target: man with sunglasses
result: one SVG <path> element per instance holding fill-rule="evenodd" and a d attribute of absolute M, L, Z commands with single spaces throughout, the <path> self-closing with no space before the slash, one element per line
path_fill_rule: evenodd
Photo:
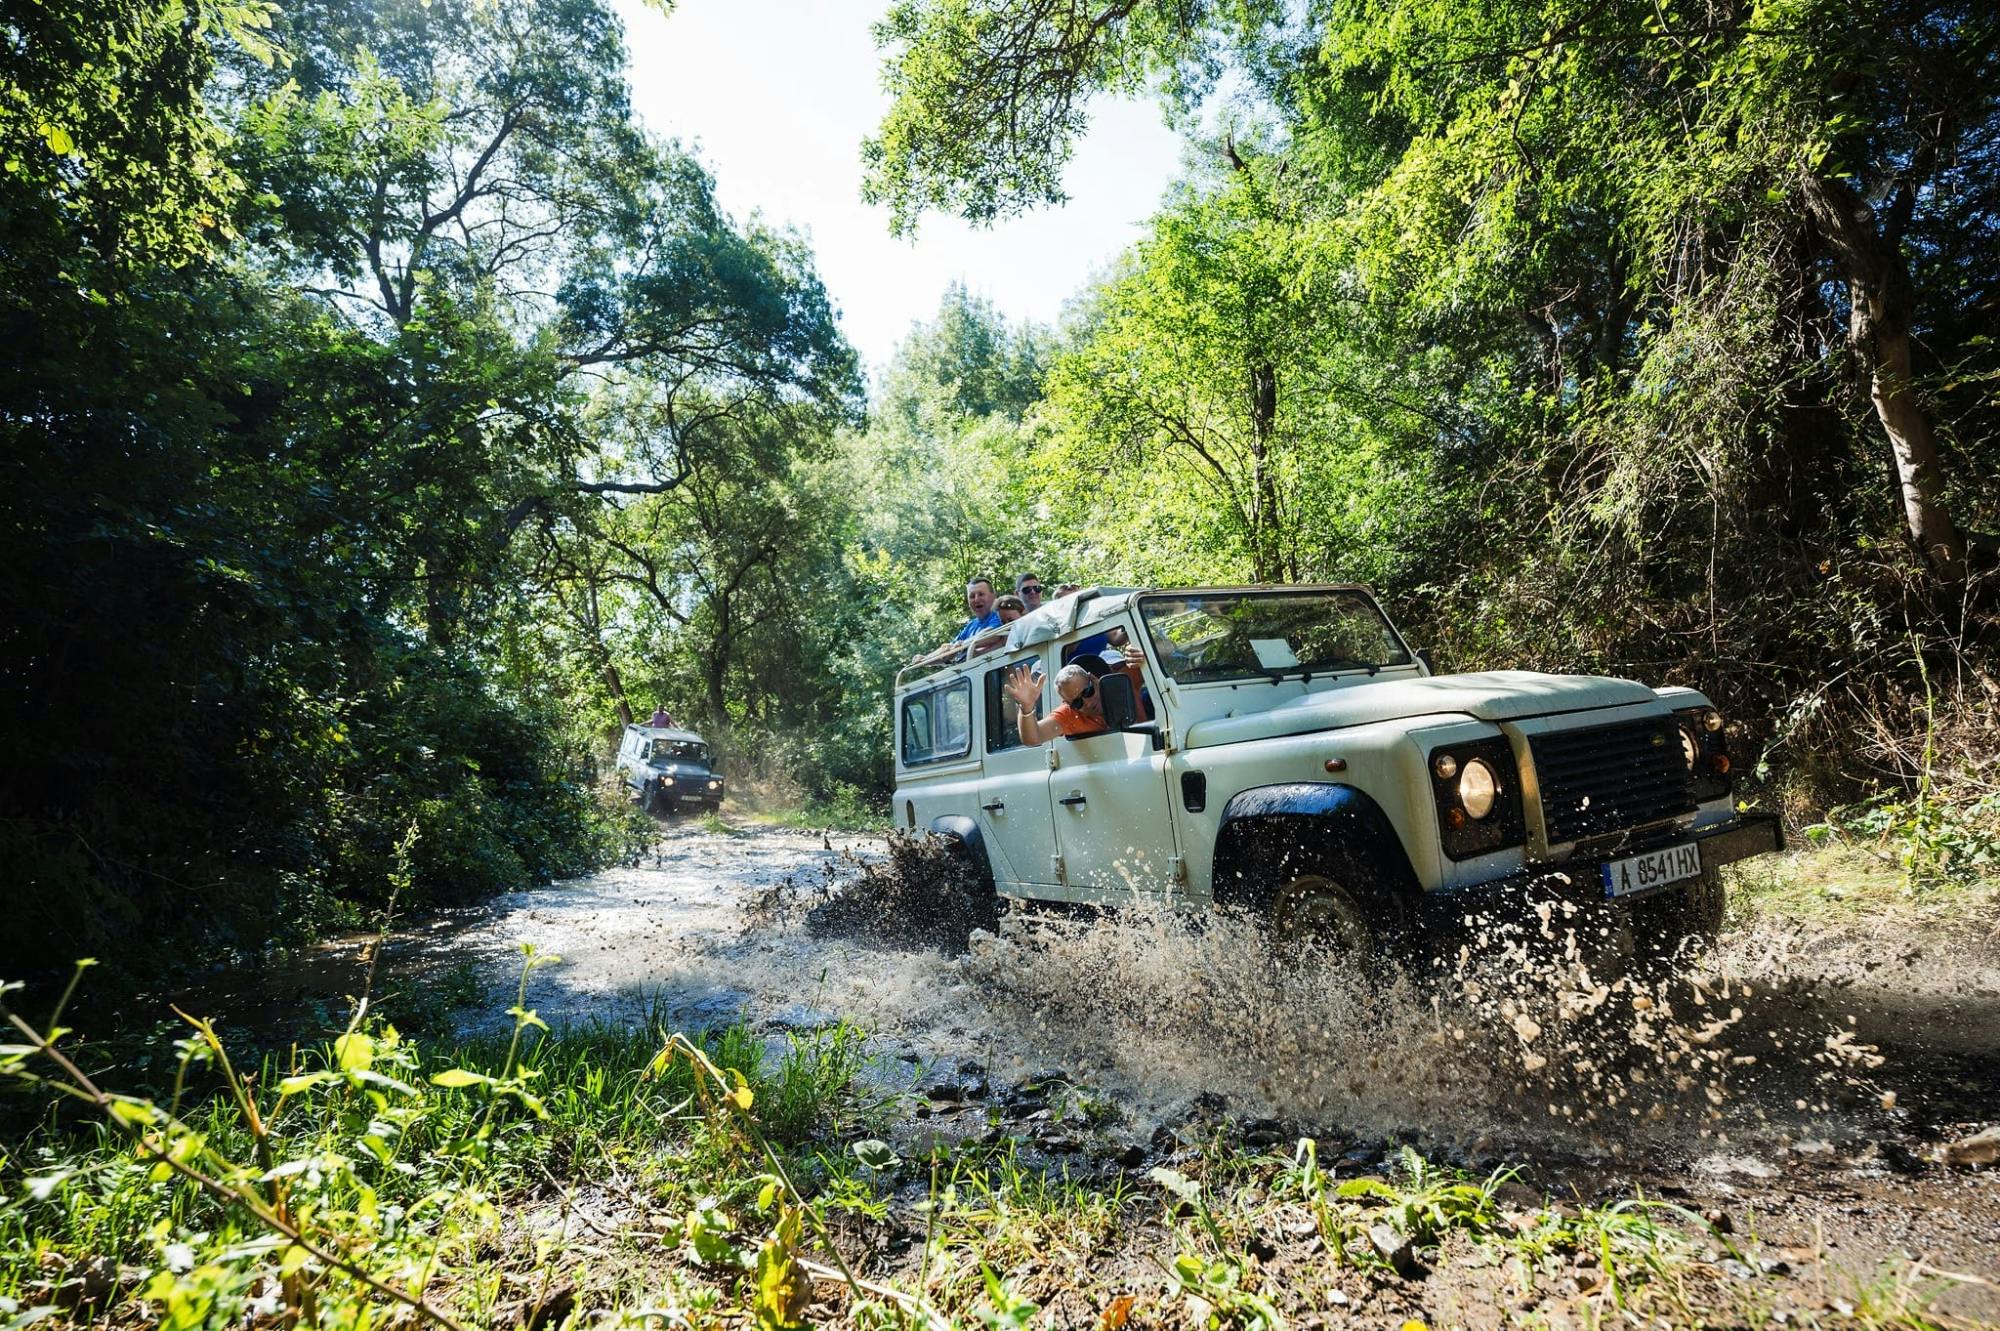
<path fill-rule="evenodd" d="M 1024 613 L 1031 613 L 1040 608 L 1043 603 L 1043 585 L 1039 576 L 1032 573 L 1020 573 L 1015 577 L 1015 595 L 1020 598 L 1024 608 Z"/>
<path fill-rule="evenodd" d="M 1062 701 L 1046 718 L 1038 718 L 1034 711 L 1040 700 L 1041 682 L 1032 671 L 1032 665 L 1025 663 L 1008 672 L 1005 688 L 1019 708 L 1018 729 L 1025 744 L 1040 744 L 1060 735 L 1071 738 L 1087 737 L 1108 730 L 1097 676 L 1080 664 L 1065 665 L 1056 676 L 1056 690 Z M 1140 667 L 1144 657 L 1138 647 L 1129 645 L 1118 668 L 1131 678 L 1136 696 L 1141 683 Z"/>

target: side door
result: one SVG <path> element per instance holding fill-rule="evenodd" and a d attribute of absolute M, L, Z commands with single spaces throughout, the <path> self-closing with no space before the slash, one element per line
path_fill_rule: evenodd
<path fill-rule="evenodd" d="M 1182 881 L 1169 794 L 1167 754 L 1154 749 L 1152 734 L 1141 732 L 1111 732 L 1078 739 L 1060 738 L 1052 742 L 1057 765 L 1048 775 L 1059 849 L 1068 886 L 1097 898 L 1117 900 L 1139 896 L 1166 901 Z M 1161 694 L 1149 665 L 1142 673 L 1153 698 Z"/>
<path fill-rule="evenodd" d="M 992 851 L 996 885 L 1005 894 L 1012 884 L 1051 886 L 1056 885 L 1056 844 L 1049 783 L 1049 747 L 1023 744 L 1018 732 L 1018 713 L 1003 687 L 1007 671 L 1025 662 L 1041 665 L 1033 656 L 1018 657 L 984 670 L 979 677 L 981 702 L 985 710 L 985 753 L 978 787 L 979 825 Z M 1048 706 L 1045 668 L 1043 712 Z"/>

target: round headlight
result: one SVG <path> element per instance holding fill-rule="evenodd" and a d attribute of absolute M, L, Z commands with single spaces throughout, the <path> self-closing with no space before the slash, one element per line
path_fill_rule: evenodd
<path fill-rule="evenodd" d="M 1707 708 L 1701 714 L 1701 722 L 1703 729 L 1711 733 L 1718 732 L 1723 728 L 1724 720 L 1720 712 L 1712 708 Z"/>
<path fill-rule="evenodd" d="M 1679 730 L 1684 758 L 1691 771 L 1697 765 L 1699 754 L 1697 743 L 1694 732 L 1684 724 Z"/>
<path fill-rule="evenodd" d="M 1497 800 L 1498 782 L 1493 770 L 1485 761 L 1475 758 L 1466 763 L 1459 778 L 1458 797 L 1467 815 L 1476 820 L 1485 818 L 1491 813 Z"/>
<path fill-rule="evenodd" d="M 670 776 L 663 776 L 661 779 L 661 786 L 673 786 L 675 783 L 674 778 Z"/>
<path fill-rule="evenodd" d="M 1459 769 L 1457 759 L 1450 753 L 1441 753 L 1435 757 L 1433 767 L 1438 778 L 1448 780 L 1457 774 Z"/>

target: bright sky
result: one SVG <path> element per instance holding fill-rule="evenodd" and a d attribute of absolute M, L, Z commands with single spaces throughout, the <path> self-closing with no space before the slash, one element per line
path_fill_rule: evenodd
<path fill-rule="evenodd" d="M 635 106 L 649 127 L 695 148 L 716 178 L 719 200 L 739 219 L 760 211 L 769 222 L 793 224 L 810 235 L 823 279 L 842 314 L 843 329 L 872 369 L 880 369 L 914 322 L 933 317 L 944 288 L 955 279 L 988 298 L 1011 320 L 1054 321 L 1068 298 L 1138 235 L 1178 167 L 1178 142 L 1151 105 L 1106 101 L 1093 103 L 1091 133 L 1077 148 L 1064 182 L 1070 203 L 981 230 L 949 217 L 927 216 L 914 243 L 889 236 L 886 211 L 862 204 L 860 146 L 886 109 L 870 27 L 885 6 L 877 0 L 680 0 L 669 17 L 635 0 L 615 0 L 628 32 Z"/>

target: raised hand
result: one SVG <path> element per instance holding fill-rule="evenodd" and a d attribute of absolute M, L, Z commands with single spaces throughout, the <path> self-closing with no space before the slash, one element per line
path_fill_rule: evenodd
<path fill-rule="evenodd" d="M 1023 663 L 1009 671 L 1005 684 L 1005 691 L 1023 710 L 1033 713 L 1039 701 L 1041 693 L 1040 681 L 1033 676 L 1031 664 Z"/>

